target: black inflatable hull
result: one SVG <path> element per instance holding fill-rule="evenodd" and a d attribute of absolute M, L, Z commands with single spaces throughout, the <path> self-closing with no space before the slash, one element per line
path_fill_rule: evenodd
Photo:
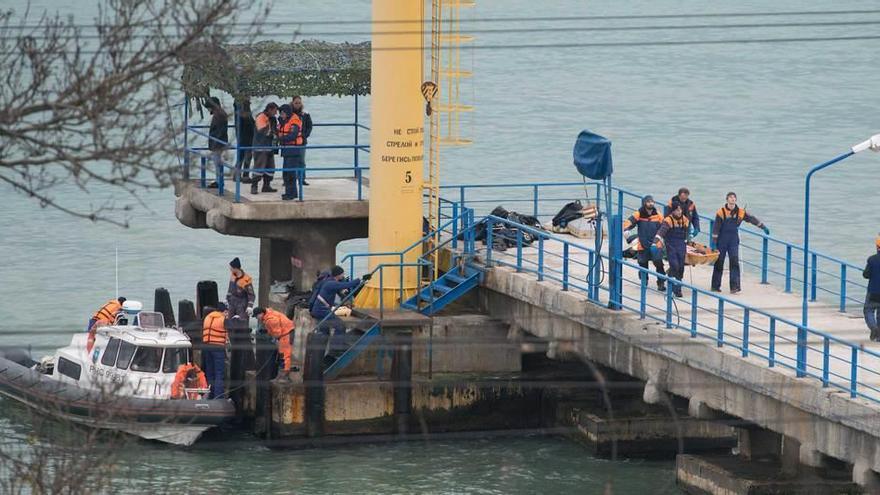
<path fill-rule="evenodd" d="M 162 400 L 127 397 L 107 392 L 89 391 L 76 386 L 59 382 L 29 367 L 30 358 L 19 352 L 0 349 L 0 394 L 23 403 L 41 412 L 61 419 L 97 428 L 119 430 L 149 439 L 175 444 L 188 445 L 193 444 L 204 431 L 234 418 L 235 412 L 233 403 L 229 399 L 215 400 Z"/>

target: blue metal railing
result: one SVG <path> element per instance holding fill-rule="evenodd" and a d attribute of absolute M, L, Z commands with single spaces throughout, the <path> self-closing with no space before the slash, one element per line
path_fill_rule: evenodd
<path fill-rule="evenodd" d="M 533 215 L 544 221 L 553 217 L 565 203 L 591 196 L 589 201 L 598 203 L 598 198 L 602 197 L 603 183 L 593 181 L 583 182 L 557 182 L 535 183 L 453 185 L 440 186 L 445 196 L 457 204 L 481 209 L 485 215 L 495 205 L 504 205 L 509 208 L 521 208 L 520 212 Z M 758 273 L 765 284 L 777 280 L 787 293 L 802 282 L 798 275 L 802 272 L 803 247 L 744 226 L 741 230 L 741 246 L 740 261 L 745 267 Z M 824 300 L 833 301 L 841 313 L 854 306 L 861 307 L 868 286 L 861 277 L 862 268 L 846 261 L 811 249 L 810 254 L 811 261 L 809 287 L 811 301 Z M 625 218 L 639 208 L 643 194 L 617 187 L 612 187 L 612 211 Z M 696 239 L 711 245 L 711 232 L 714 225 L 714 216 L 699 215 L 704 228 Z M 449 204 L 441 204 L 441 211 L 450 208 Z"/>
<path fill-rule="evenodd" d="M 463 248 L 462 253 L 471 255 L 475 252 L 474 231 L 477 226 L 471 209 L 463 209 L 460 214 L 456 213 L 434 231 L 426 233 L 423 237 L 402 251 L 398 252 L 371 253 L 367 252 L 351 253 L 343 257 L 338 263 L 342 266 L 349 263 L 349 274 L 355 274 L 355 259 L 378 257 L 396 257 L 398 262 L 389 262 L 377 264 L 369 273 L 372 278 L 378 273 L 379 280 L 379 306 L 380 320 L 383 316 L 386 306 L 396 308 L 405 300 L 407 293 L 404 284 L 404 271 L 408 269 L 417 271 L 428 270 L 428 273 L 433 273 L 433 264 L 428 257 L 435 251 L 448 247 L 458 246 L 458 238 L 451 233 L 457 233 L 463 237 Z M 386 278 L 384 274 L 386 269 L 395 269 L 398 277 L 397 284 L 398 298 L 386 304 L 384 292 Z M 438 234 L 446 234 L 450 237 L 426 250 L 424 248 L 427 242 L 438 237 Z M 339 306 L 351 302 L 357 290 L 353 291 L 337 305 L 331 308 L 331 313 Z M 412 251 L 421 249 L 418 259 L 412 262 L 405 261 Z M 417 272 L 416 277 L 419 282 L 416 288 L 416 294 L 422 293 L 423 288 L 421 276 Z M 328 314 L 318 324 L 315 328 L 322 328 L 325 321 L 332 317 Z"/>
<path fill-rule="evenodd" d="M 237 162 L 242 153 L 248 151 L 276 151 L 284 149 L 323 150 L 352 150 L 353 165 L 333 166 L 315 166 L 288 168 L 281 167 L 265 168 L 249 168 L 250 173 L 296 172 L 299 201 L 304 201 L 303 183 L 306 169 L 311 173 L 327 172 L 352 171 L 357 188 L 357 200 L 363 200 L 363 185 L 364 173 L 370 169 L 360 165 L 360 152 L 369 152 L 369 146 L 359 144 L 359 129 L 369 130 L 368 126 L 356 122 L 350 123 L 316 123 L 313 127 L 350 127 L 354 129 L 354 144 L 327 145 L 277 146 L 233 146 L 229 143 L 210 136 L 206 131 L 211 126 L 203 125 L 186 125 L 183 131 L 184 150 L 183 177 L 187 180 L 191 175 L 191 159 L 194 155 L 200 158 L 200 188 L 207 188 L 207 168 L 211 158 L 208 146 L 190 146 L 190 133 L 205 138 L 210 142 L 221 143 L 226 149 L 235 151 Z M 226 191 L 224 171 L 233 169 L 234 193 L 234 202 L 241 202 L 241 174 L 234 173 L 235 165 L 224 162 L 221 157 L 219 172 L 215 169 L 215 177 L 219 195 L 224 195 Z M 234 129 L 234 125 L 227 128 Z"/>
<path fill-rule="evenodd" d="M 791 320 L 655 272 L 623 259 L 615 260 L 637 276 L 623 276 L 624 289 L 616 306 L 647 319 L 652 319 L 662 323 L 668 328 L 685 330 L 694 338 L 711 339 L 719 347 L 730 347 L 740 350 L 743 357 L 753 356 L 766 361 L 769 367 L 780 366 L 793 370 L 800 376 L 807 376 L 820 380 L 823 386 L 845 390 L 853 397 L 861 397 L 880 403 L 880 389 L 870 383 L 879 381 L 880 353 L 865 349 L 859 345 L 812 328 L 806 328 Z M 533 273 L 538 280 L 551 280 L 561 284 L 562 290 L 583 292 L 591 303 L 604 306 L 611 302 L 608 288 L 597 282 L 595 259 L 613 261 L 609 257 L 583 245 L 542 230 L 535 229 L 498 217 L 488 216 L 481 221 L 486 225 L 487 236 L 484 259 L 487 266 L 500 265 L 511 267 L 519 272 Z M 492 235 L 493 227 L 499 224 L 521 232 L 515 237 L 515 249 L 500 251 L 493 248 Z M 647 277 L 656 277 L 666 282 L 666 294 L 660 294 L 648 288 Z M 672 293 L 676 284 L 691 291 L 691 298 L 675 299 Z M 803 332 L 807 335 L 802 341 L 779 334 L 784 329 Z M 845 375 L 835 371 L 833 364 L 842 363 L 849 372 Z M 536 240 L 527 246 L 522 233 L 527 233 Z M 659 306 L 652 301 L 651 295 L 658 296 L 664 305 Z M 556 259 L 557 263 L 546 263 L 547 259 Z M 523 253 L 532 247 L 536 252 Z M 799 360 L 799 350 L 805 358 Z M 791 348 L 780 350 L 780 345 Z"/>

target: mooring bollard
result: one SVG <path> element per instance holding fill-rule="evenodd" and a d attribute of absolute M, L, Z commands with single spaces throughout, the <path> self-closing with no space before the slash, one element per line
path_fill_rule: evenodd
<path fill-rule="evenodd" d="M 305 387 L 305 409 L 306 435 L 311 438 L 322 435 L 324 428 L 325 394 L 323 376 L 323 366 L 324 354 L 327 343 L 328 336 L 318 333 L 310 333 L 306 338 L 306 353 L 303 371 L 303 379 Z"/>
<path fill-rule="evenodd" d="M 412 390 L 412 335 L 410 331 L 396 333 L 391 340 L 393 346 L 392 363 L 393 396 L 394 404 L 394 410 L 396 425 L 396 433 L 402 435 L 407 433 L 411 414 Z"/>

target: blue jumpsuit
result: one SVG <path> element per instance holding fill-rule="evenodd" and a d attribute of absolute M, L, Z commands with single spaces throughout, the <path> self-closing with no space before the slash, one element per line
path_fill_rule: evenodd
<path fill-rule="evenodd" d="M 713 230 L 712 237 L 719 252 L 719 256 L 714 266 L 711 285 L 713 290 L 720 291 L 724 267 L 725 258 L 729 255 L 730 259 L 730 271 L 729 282 L 730 290 L 735 292 L 741 290 L 741 283 L 739 257 L 739 249 L 740 241 L 738 233 L 739 228 L 743 221 L 750 223 L 760 228 L 764 227 L 763 223 L 758 219 L 737 206 L 731 211 L 725 205 L 717 211 Z"/>
<path fill-rule="evenodd" d="M 865 268 L 863 272 L 863 277 L 869 280 L 868 287 L 863 308 L 864 319 L 870 331 L 870 339 L 873 340 L 880 338 L 880 311 L 880 250 L 878 253 L 868 258 Z"/>
<path fill-rule="evenodd" d="M 669 268 L 669 275 L 680 281 L 683 277 L 685 263 L 687 240 L 690 226 L 690 222 L 686 216 L 682 215 L 682 217 L 677 219 L 672 216 L 667 216 L 662 223 L 660 228 L 657 233 L 657 236 L 664 239 L 665 243 Z M 673 284 L 673 291 L 676 296 L 682 297 L 680 284 Z"/>
<path fill-rule="evenodd" d="M 310 309 L 311 316 L 319 321 L 324 320 L 324 323 L 316 330 L 326 335 L 330 333 L 329 328 L 333 329 L 330 345 L 330 354 L 340 354 L 346 350 L 343 340 L 346 332 L 346 327 L 343 321 L 332 312 L 334 301 L 341 291 L 354 289 L 361 284 L 361 280 L 357 279 L 349 281 L 341 281 L 331 278 L 319 282 L 318 295 Z"/>
<path fill-rule="evenodd" d="M 683 214 L 693 226 L 696 234 L 700 232 L 700 219 L 694 202 L 690 199 L 689 199 L 682 203 L 677 194 L 671 198 L 664 210 L 664 216 L 669 216 L 672 210 L 677 206 L 681 206 Z"/>
<path fill-rule="evenodd" d="M 287 129 L 290 131 L 281 134 L 280 141 L 283 146 L 281 153 L 284 169 L 304 168 L 304 148 L 289 148 L 296 145 L 300 135 L 301 129 L 299 125 L 291 124 L 289 128 L 287 126 L 289 120 L 282 123 L 282 129 Z M 294 199 L 298 197 L 297 185 L 298 181 L 298 172 L 293 170 L 287 170 L 282 172 L 284 191 L 281 199 Z"/>
<path fill-rule="evenodd" d="M 624 224 L 624 230 L 629 230 L 637 226 L 638 239 L 637 260 L 639 265 L 644 268 L 648 268 L 649 262 L 653 262 L 656 270 L 660 275 L 665 275 L 664 265 L 662 259 L 662 253 L 658 250 L 652 252 L 650 248 L 664 218 L 657 211 L 655 207 L 648 211 L 644 206 L 630 216 Z M 663 279 L 658 279 L 657 283 L 659 290 L 665 290 L 665 285 Z M 642 272 L 640 277 L 647 278 L 647 274 Z"/>

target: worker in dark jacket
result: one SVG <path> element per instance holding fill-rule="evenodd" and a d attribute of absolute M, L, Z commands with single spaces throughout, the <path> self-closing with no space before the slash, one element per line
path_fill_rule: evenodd
<path fill-rule="evenodd" d="M 255 120 L 252 114 L 250 100 L 246 100 L 240 105 L 235 102 L 235 108 L 237 116 L 237 124 L 236 129 L 238 146 L 249 148 L 253 146 L 255 130 Z M 235 172 L 236 176 L 241 176 L 241 183 L 250 183 L 249 170 L 254 154 L 252 149 L 239 149 L 236 158 Z"/>
<path fill-rule="evenodd" d="M 694 237 L 700 233 L 700 219 L 694 202 L 689 197 L 690 193 L 688 188 L 682 186 L 678 191 L 677 195 L 672 197 L 664 209 L 664 216 L 668 217 L 676 205 L 680 205 L 682 209 L 684 217 L 688 219 L 692 229 L 690 233 L 690 237 Z"/>
<path fill-rule="evenodd" d="M 712 239 L 719 252 L 719 256 L 714 266 L 711 285 L 711 291 L 720 292 L 724 266 L 725 257 L 729 255 L 730 259 L 730 267 L 729 286 L 731 294 L 738 294 L 741 290 L 741 283 L 739 259 L 739 227 L 744 221 L 752 224 L 763 230 L 766 235 L 770 233 L 769 229 L 757 218 L 747 213 L 744 209 L 737 206 L 737 195 L 733 192 L 729 192 L 726 197 L 726 204 L 717 211 L 712 234 Z"/>
<path fill-rule="evenodd" d="M 870 330 L 870 339 L 873 341 L 880 341 L 880 305 L 880 236 L 875 241 L 875 246 L 878 252 L 868 258 L 863 274 L 864 278 L 868 279 L 868 287 L 863 309 L 865 322 Z"/>
<path fill-rule="evenodd" d="M 652 196 L 648 195 L 643 198 L 641 208 L 626 220 L 623 226 L 625 231 L 637 227 L 638 238 L 637 249 L 637 256 L 638 264 L 644 268 L 648 268 L 650 260 L 654 264 L 656 271 L 662 275 L 666 275 L 662 259 L 662 252 L 655 244 L 655 238 L 663 220 L 663 216 L 656 210 L 654 201 Z M 657 283 L 658 290 L 665 291 L 665 281 L 658 278 Z M 647 281 L 647 273 L 641 272 L 640 275 Z"/>
<path fill-rule="evenodd" d="M 229 264 L 231 274 L 226 297 L 228 307 L 229 317 L 237 316 L 244 321 L 247 321 L 253 310 L 255 299 L 255 293 L 253 287 L 252 278 L 242 270 L 240 259 L 236 256 Z"/>
<path fill-rule="evenodd" d="M 300 169 L 304 166 L 302 153 L 303 149 L 298 147 L 303 144 L 302 127 L 302 120 L 293 110 L 290 105 L 284 104 L 279 109 L 280 118 L 279 125 L 279 136 L 282 149 L 283 169 Z M 286 170 L 282 172 L 284 187 L 284 191 L 281 197 L 282 200 L 292 200 L 298 197 L 297 189 L 298 175 L 298 170 Z"/>
<path fill-rule="evenodd" d="M 255 120 L 255 125 L 253 141 L 253 146 L 263 148 L 254 151 L 254 168 L 263 171 L 253 173 L 251 185 L 251 194 L 257 194 L 260 181 L 262 177 L 262 192 L 278 192 L 270 185 L 274 172 L 274 151 L 266 148 L 273 146 L 275 136 L 277 132 L 275 116 L 279 107 L 273 101 L 265 106 L 264 111 L 258 114 Z"/>
<path fill-rule="evenodd" d="M 308 139 L 312 131 L 313 126 L 312 119 L 309 113 L 305 111 L 301 96 L 298 95 L 293 97 L 291 105 L 293 110 L 300 118 L 302 122 L 302 143 L 305 147 L 308 144 Z M 302 157 L 303 167 L 306 167 L 305 157 L 306 155 L 306 148 L 302 149 Z M 305 172 L 303 169 L 302 186 L 310 185 L 305 179 Z"/>
<path fill-rule="evenodd" d="M 661 242 L 665 245 L 669 267 L 669 275 L 681 282 L 683 276 L 685 263 L 687 243 L 690 227 L 690 222 L 683 211 L 682 204 L 678 203 L 672 207 L 670 216 L 665 217 L 657 233 L 656 240 Z M 673 292 L 676 297 L 682 297 L 681 285 L 673 282 Z"/>
<path fill-rule="evenodd" d="M 330 346 L 330 352 L 325 361 L 325 365 L 331 364 L 346 349 L 343 340 L 346 329 L 344 322 L 334 314 L 336 297 L 340 295 L 343 291 L 355 289 L 370 278 L 369 274 L 365 275 L 360 279 L 356 279 L 349 281 L 344 281 L 344 270 L 338 265 L 333 267 L 328 278 L 321 280 L 313 290 L 317 291 L 317 295 L 310 309 L 311 316 L 322 323 L 316 331 L 328 335 L 331 327 L 333 331 Z"/>
<path fill-rule="evenodd" d="M 217 182 L 223 174 L 222 155 L 223 151 L 228 147 L 228 115 L 222 107 L 220 101 L 217 97 L 210 97 L 204 101 L 204 106 L 208 109 L 212 116 L 209 131 L 209 135 L 208 148 L 211 154 L 211 157 L 215 165 L 216 181 L 208 187 L 217 187 Z"/>

